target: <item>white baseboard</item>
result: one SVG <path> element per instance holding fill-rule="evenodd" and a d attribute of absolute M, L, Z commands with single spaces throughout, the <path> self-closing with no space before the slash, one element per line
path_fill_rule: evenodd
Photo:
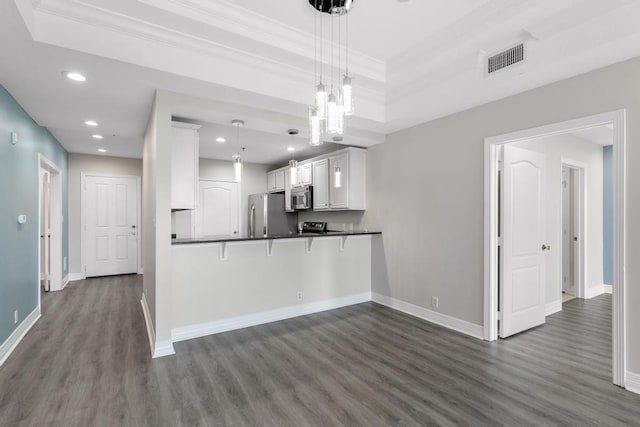
<path fill-rule="evenodd" d="M 545 316 L 548 316 L 555 313 L 562 311 L 562 299 L 555 301 L 547 303 L 545 309 Z"/>
<path fill-rule="evenodd" d="M 376 293 L 372 293 L 372 301 L 422 319 L 441 326 L 448 328 L 479 339 L 484 339 L 484 330 L 483 326 L 475 324 L 430 310 L 423 307 L 419 306 L 386 296 Z"/>
<path fill-rule="evenodd" d="M 140 268 L 137 273 L 137 274 L 142 275 L 143 275 L 143 268 Z"/>
<path fill-rule="evenodd" d="M 603 284 L 595 286 L 588 287 L 586 288 L 586 292 L 585 299 L 590 299 L 596 297 L 605 293 L 604 286 Z"/>
<path fill-rule="evenodd" d="M 635 373 L 628 371 L 627 371 L 625 375 L 625 386 L 626 390 L 639 394 L 640 394 L 640 374 Z"/>
<path fill-rule="evenodd" d="M 273 322 L 347 306 L 371 301 L 371 293 L 368 292 L 359 294 L 305 304 L 292 306 L 241 316 L 210 322 L 180 327 L 172 329 L 171 337 L 174 342 L 182 341 L 215 334 Z"/>
<path fill-rule="evenodd" d="M 63 279 L 62 282 L 61 290 L 63 290 L 68 284 L 70 281 L 68 273 Z"/>
<path fill-rule="evenodd" d="M 149 340 L 150 347 L 152 358 L 156 358 L 175 354 L 175 350 L 171 342 L 156 342 L 156 337 L 154 327 L 151 318 L 145 294 L 143 292 L 142 296 L 141 303 Z"/>
<path fill-rule="evenodd" d="M 68 278 L 69 276 L 69 281 L 76 281 L 83 280 L 87 277 L 82 273 L 69 273 Z"/>
<path fill-rule="evenodd" d="M 604 284 L 603 284 L 603 292 L 607 294 L 612 294 L 612 285 Z"/>
<path fill-rule="evenodd" d="M 2 366 L 7 359 L 21 341 L 41 316 L 40 307 L 38 306 L 28 315 L 5 341 L 5 342 L 0 345 L 0 366 Z"/>

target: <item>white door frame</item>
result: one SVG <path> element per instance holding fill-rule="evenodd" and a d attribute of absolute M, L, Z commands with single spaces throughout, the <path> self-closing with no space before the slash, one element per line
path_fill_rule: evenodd
<path fill-rule="evenodd" d="M 575 262 L 574 266 L 574 277 L 576 293 L 575 297 L 584 299 L 588 297 L 586 287 L 588 273 L 587 271 L 586 254 L 588 244 L 587 225 L 588 218 L 587 213 L 587 205 L 588 189 L 587 184 L 588 168 L 586 164 L 581 162 L 565 158 L 561 158 L 561 177 L 563 167 L 567 167 L 575 171 L 574 177 L 576 178 L 574 185 L 574 189 L 576 193 L 572 202 L 576 208 L 573 219 L 574 226 L 578 231 L 578 237 Z M 563 271 L 561 267 L 560 276 L 560 285 L 559 298 L 562 299 Z M 560 208 L 563 213 L 562 193 L 561 192 Z M 562 228 L 559 242 L 563 242 Z M 561 258 L 561 266 L 563 265 L 562 250 L 560 250 Z"/>
<path fill-rule="evenodd" d="M 63 289 L 62 246 L 62 226 L 63 222 L 62 209 L 62 176 L 61 169 L 53 162 L 40 153 L 38 153 L 38 166 L 37 170 L 38 178 L 38 227 L 37 231 L 38 243 L 38 303 L 40 306 L 40 276 L 42 249 L 42 239 L 40 239 L 41 225 L 42 195 L 40 173 L 41 168 L 49 172 L 50 176 L 50 232 L 51 236 L 50 243 L 50 291 L 59 291 Z"/>
<path fill-rule="evenodd" d="M 136 194 L 137 222 L 136 234 L 137 244 L 137 274 L 143 274 L 141 255 L 141 235 L 142 231 L 141 222 L 141 176 L 105 174 L 97 173 L 89 173 L 81 172 L 81 240 L 80 244 L 81 264 L 81 279 L 86 279 L 86 260 L 85 256 L 86 242 L 86 177 L 121 178 L 136 179 Z"/>
<path fill-rule="evenodd" d="M 497 262 L 498 256 L 497 209 L 498 205 L 497 176 L 497 154 L 499 146 L 510 143 L 563 134 L 605 125 L 613 125 L 613 259 L 613 383 L 624 388 L 626 366 L 625 325 L 625 252 L 625 213 L 624 209 L 625 177 L 626 114 L 626 109 L 605 113 L 486 138 L 484 154 L 485 171 L 484 188 L 485 192 L 484 261 L 485 266 L 484 293 L 484 339 L 492 342 L 498 338 L 498 273 Z"/>

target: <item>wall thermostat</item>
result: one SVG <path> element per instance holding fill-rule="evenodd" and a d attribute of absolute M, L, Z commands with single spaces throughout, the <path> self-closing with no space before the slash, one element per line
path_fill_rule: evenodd
<path fill-rule="evenodd" d="M 27 221 L 27 216 L 23 214 L 18 216 L 18 223 L 21 224 L 25 224 Z"/>
<path fill-rule="evenodd" d="M 16 145 L 18 142 L 18 134 L 15 132 L 11 132 L 11 143 L 12 145 Z"/>

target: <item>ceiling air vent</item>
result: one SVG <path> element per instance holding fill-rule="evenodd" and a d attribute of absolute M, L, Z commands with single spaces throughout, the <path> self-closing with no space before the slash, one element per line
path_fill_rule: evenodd
<path fill-rule="evenodd" d="M 520 62 L 524 61 L 524 44 L 522 43 L 514 47 L 498 53 L 488 58 L 488 63 L 487 74 L 491 74 L 498 71 L 511 66 Z"/>

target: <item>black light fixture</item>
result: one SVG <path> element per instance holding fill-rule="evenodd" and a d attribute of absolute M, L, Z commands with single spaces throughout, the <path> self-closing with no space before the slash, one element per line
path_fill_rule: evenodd
<path fill-rule="evenodd" d="M 343 14 L 349 12 L 352 6 L 354 0 L 309 0 L 309 3 L 316 9 L 321 12 L 331 14 Z"/>

